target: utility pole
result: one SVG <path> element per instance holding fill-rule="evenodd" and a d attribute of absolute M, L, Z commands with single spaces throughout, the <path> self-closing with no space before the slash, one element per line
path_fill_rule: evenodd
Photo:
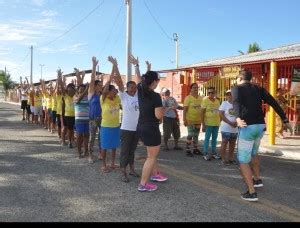
<path fill-rule="evenodd" d="M 176 69 L 178 69 L 179 65 L 179 46 L 178 42 L 179 44 L 178 40 L 179 40 L 177 33 L 174 33 L 173 36 L 174 40 L 176 43 Z"/>
<path fill-rule="evenodd" d="M 5 75 L 6 77 L 7 70 L 5 65 Z"/>
<path fill-rule="evenodd" d="M 33 81 L 33 46 L 31 46 L 31 65 L 30 78 L 30 82 L 32 85 Z"/>
<path fill-rule="evenodd" d="M 39 64 L 41 68 L 41 81 L 43 79 L 42 74 L 42 68 L 46 65 L 42 64 Z"/>
<path fill-rule="evenodd" d="M 127 26 L 126 43 L 126 60 L 127 70 L 127 74 L 126 78 L 127 82 L 132 80 L 132 67 L 130 61 L 129 63 L 129 58 L 132 52 L 132 0 L 125 0 L 125 4 L 127 5 Z"/>

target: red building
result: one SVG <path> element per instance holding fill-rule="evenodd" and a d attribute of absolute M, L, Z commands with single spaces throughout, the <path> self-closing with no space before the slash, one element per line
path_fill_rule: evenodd
<path fill-rule="evenodd" d="M 287 113 L 288 117 L 295 127 L 296 132 L 300 132 L 300 119 L 299 115 L 300 111 L 300 95 L 299 91 L 295 96 L 290 95 L 293 73 L 296 69 L 300 69 L 300 43 L 253 53 L 209 61 L 202 62 L 195 64 L 185 66 L 175 69 L 161 70 L 160 73 L 166 75 L 166 79 L 160 85 L 167 88 L 174 88 L 174 96 L 179 102 L 183 102 L 184 98 L 189 94 L 189 85 L 194 82 L 198 82 L 200 85 L 200 92 L 202 95 L 206 95 L 206 88 L 209 86 L 214 86 L 218 92 L 218 97 L 224 100 L 224 91 L 225 91 L 235 85 L 237 75 L 240 69 L 247 69 L 253 72 L 253 82 L 265 88 L 274 96 L 277 88 L 283 88 L 286 92 L 285 96 L 289 101 L 289 105 Z M 264 107 L 268 111 L 268 107 Z"/>

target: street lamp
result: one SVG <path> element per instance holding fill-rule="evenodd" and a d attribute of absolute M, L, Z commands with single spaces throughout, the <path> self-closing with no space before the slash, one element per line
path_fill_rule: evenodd
<path fill-rule="evenodd" d="M 179 66 L 179 54 L 178 43 L 179 37 L 178 39 L 178 35 L 179 34 L 175 33 L 173 35 L 174 40 L 176 43 L 176 66 L 177 70 Z"/>
<path fill-rule="evenodd" d="M 41 68 L 41 79 L 43 79 L 42 76 L 42 68 L 46 65 L 42 64 L 39 64 Z"/>

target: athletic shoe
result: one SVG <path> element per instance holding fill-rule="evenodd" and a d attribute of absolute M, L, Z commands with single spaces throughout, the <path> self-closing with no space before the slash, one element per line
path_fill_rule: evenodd
<path fill-rule="evenodd" d="M 220 160 L 222 158 L 217 154 L 213 154 L 212 157 L 217 160 Z"/>
<path fill-rule="evenodd" d="M 211 160 L 211 157 L 208 155 L 204 155 L 203 158 L 204 160 L 209 161 Z"/>
<path fill-rule="evenodd" d="M 263 183 L 261 179 L 257 180 L 254 180 L 253 178 L 253 183 L 254 187 L 259 188 L 259 187 L 263 187 Z"/>
<path fill-rule="evenodd" d="M 158 188 L 156 185 L 147 183 L 144 185 L 139 185 L 138 190 L 140 192 L 149 192 L 156 191 Z"/>
<path fill-rule="evenodd" d="M 244 200 L 254 202 L 254 201 L 258 201 L 257 193 L 255 192 L 251 194 L 250 194 L 248 190 L 247 192 L 241 195 L 241 198 Z"/>
<path fill-rule="evenodd" d="M 168 180 L 169 179 L 165 176 L 159 173 L 157 175 L 153 176 L 151 176 L 150 180 L 153 181 L 160 182 L 164 182 Z"/>

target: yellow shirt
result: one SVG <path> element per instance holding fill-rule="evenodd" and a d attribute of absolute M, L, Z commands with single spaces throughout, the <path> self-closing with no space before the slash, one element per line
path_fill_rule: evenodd
<path fill-rule="evenodd" d="M 67 95 L 65 97 L 64 95 L 65 105 L 65 116 L 70 117 L 75 117 L 75 110 L 73 100 L 73 98 Z"/>
<path fill-rule="evenodd" d="M 52 105 L 51 107 L 52 111 L 57 111 L 57 96 L 56 95 L 52 95 L 51 97 L 51 101 Z"/>
<path fill-rule="evenodd" d="M 31 99 L 30 95 L 31 97 L 30 92 L 25 93 L 27 94 L 28 98 L 28 100 L 27 104 L 30 105 L 31 105 Z"/>
<path fill-rule="evenodd" d="M 47 104 L 46 95 L 43 94 L 43 96 L 42 103 L 43 107 L 47 107 Z"/>
<path fill-rule="evenodd" d="M 34 106 L 37 107 L 42 107 L 42 96 L 41 95 L 37 96 L 35 94 L 34 99 Z"/>
<path fill-rule="evenodd" d="M 58 95 L 56 96 L 57 108 L 57 113 L 58 115 L 62 115 L 62 95 Z"/>
<path fill-rule="evenodd" d="M 206 109 L 204 120 L 206 126 L 219 126 L 220 124 L 220 118 L 219 111 L 220 103 L 218 99 L 217 100 L 216 98 L 214 102 L 212 101 L 207 97 L 203 99 L 202 106 L 203 109 Z"/>
<path fill-rule="evenodd" d="M 119 96 L 116 96 L 113 101 L 107 98 L 106 98 L 104 102 L 102 97 L 100 98 L 100 102 L 102 110 L 102 119 L 101 126 L 104 127 L 108 127 L 112 128 L 119 127 L 120 125 L 120 109 L 121 101 Z"/>
<path fill-rule="evenodd" d="M 46 105 L 47 109 L 51 109 L 52 107 L 52 96 L 51 96 L 47 94 L 46 96 L 45 94 L 46 99 L 47 107 Z"/>
<path fill-rule="evenodd" d="M 200 96 L 198 96 L 198 98 L 193 97 L 195 96 L 190 95 L 186 97 L 184 101 L 184 107 L 188 107 L 188 109 L 186 113 L 186 117 L 188 124 L 201 124 L 201 106 L 203 98 Z"/>

